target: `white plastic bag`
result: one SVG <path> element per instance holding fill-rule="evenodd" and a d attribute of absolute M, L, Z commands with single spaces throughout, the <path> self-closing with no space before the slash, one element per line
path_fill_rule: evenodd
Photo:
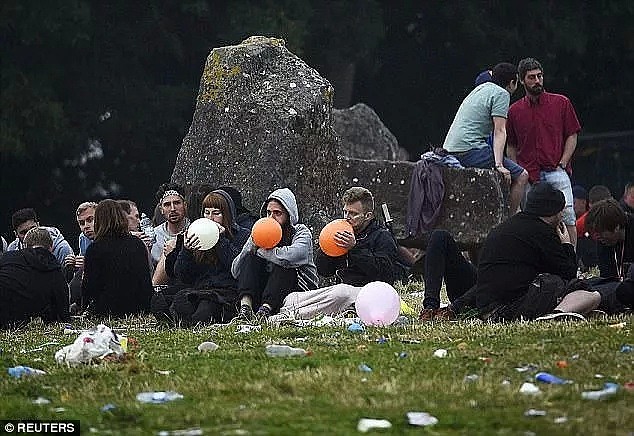
<path fill-rule="evenodd" d="M 55 353 L 55 358 L 58 363 L 65 363 L 69 365 L 77 365 L 83 363 L 88 363 L 94 359 L 102 359 L 107 356 L 113 354 L 119 357 L 125 354 L 127 338 L 121 335 L 117 336 L 110 328 L 103 324 L 99 324 L 97 327 L 80 333 L 74 343 L 64 347 Z"/>

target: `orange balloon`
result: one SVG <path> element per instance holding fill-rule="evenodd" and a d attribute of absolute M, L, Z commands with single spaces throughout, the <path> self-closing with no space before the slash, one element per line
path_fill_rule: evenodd
<path fill-rule="evenodd" d="M 282 229 L 279 223 L 274 218 L 266 217 L 256 221 L 252 229 L 252 238 L 255 244 L 259 247 L 269 249 L 274 247 L 281 241 L 282 235 Z"/>
<path fill-rule="evenodd" d="M 337 257 L 346 254 L 348 250 L 335 244 L 334 237 L 335 233 L 341 231 L 341 232 L 346 231 L 353 232 L 353 228 L 347 220 L 343 219 L 336 219 L 326 225 L 321 231 L 319 237 L 319 245 L 322 251 L 327 255 L 333 257 Z"/>

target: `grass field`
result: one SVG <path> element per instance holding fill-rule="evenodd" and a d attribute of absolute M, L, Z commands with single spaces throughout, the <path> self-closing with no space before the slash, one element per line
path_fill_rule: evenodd
<path fill-rule="evenodd" d="M 137 339 L 138 345 L 122 363 L 104 362 L 72 368 L 56 364 L 53 355 L 62 346 L 72 343 L 77 335 L 63 334 L 64 326 L 33 323 L 23 329 L 0 332 L 2 375 L 0 379 L 0 419 L 80 419 L 82 433 L 143 434 L 197 428 L 210 435 L 310 434 L 331 435 L 357 434 L 357 422 L 363 417 L 388 419 L 393 427 L 371 432 L 390 434 L 484 434 L 539 435 L 570 434 L 625 435 L 634 432 L 634 392 L 622 388 L 625 383 L 634 381 L 634 353 L 621 352 L 622 345 L 634 342 L 632 333 L 633 315 L 586 322 L 487 324 L 465 321 L 450 323 L 413 324 L 403 327 L 369 328 L 363 333 L 352 334 L 344 327 L 266 327 L 250 333 L 236 333 L 236 326 L 182 330 L 157 328 L 150 317 L 112 321 L 108 324 Z M 535 371 L 547 371 L 575 382 L 567 385 L 538 384 L 542 392 L 536 397 L 519 393 L 521 384 L 534 379 Z M 267 358 L 263 348 L 272 342 L 310 349 L 311 356 L 288 358 Z M 181 393 L 185 398 L 164 404 L 143 404 L 134 399 L 139 392 L 171 390 Z M 582 400 L 581 391 L 600 389 L 609 380 L 622 385 L 616 396 L 604 401 Z M 440 421 L 435 426 L 422 428 L 407 424 L 406 413 L 412 411 L 428 412 Z M 23 364 L 48 371 L 46 375 L 17 379 L 9 377 L 5 368 Z M 221 347 L 210 354 L 197 351 L 198 344 L 209 339 Z M 545 416 L 525 417 L 528 409 L 544 410 Z M 94 321 L 74 322 L 73 329 L 94 326 Z M 449 350 L 446 358 L 432 356 L 438 347 Z M 32 404 L 40 396 L 50 400 L 50 404 Z M 109 402 L 117 407 L 104 413 L 101 408 Z M 359 368 L 365 363 L 373 372 L 362 372 Z M 523 373 L 514 368 L 535 365 Z M 555 365 L 559 360 L 568 363 L 564 369 Z M 44 343 L 57 342 L 32 352 Z"/>

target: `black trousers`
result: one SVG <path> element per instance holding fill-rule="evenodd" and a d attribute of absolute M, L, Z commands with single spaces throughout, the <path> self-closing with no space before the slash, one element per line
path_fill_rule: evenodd
<path fill-rule="evenodd" d="M 451 234 L 444 230 L 434 230 L 430 237 L 426 252 L 424 281 L 425 285 L 423 308 L 436 309 L 440 304 L 440 290 L 444 279 L 448 296 L 451 302 L 459 298 L 476 283 L 477 273 L 476 267 L 463 256 Z"/>
<path fill-rule="evenodd" d="M 258 307 L 263 304 L 268 304 L 271 308 L 273 313 L 278 312 L 285 297 L 290 293 L 298 290 L 297 270 L 293 268 L 285 268 L 269 262 L 254 254 L 248 254 L 243 260 L 242 268 L 238 280 L 240 299 L 244 296 L 250 296 L 253 302 L 254 307 Z"/>

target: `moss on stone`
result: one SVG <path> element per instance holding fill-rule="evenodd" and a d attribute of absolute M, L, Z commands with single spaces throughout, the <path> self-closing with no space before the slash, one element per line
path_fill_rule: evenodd
<path fill-rule="evenodd" d="M 202 89 L 198 99 L 202 103 L 207 103 L 211 102 L 219 106 L 223 105 L 224 99 L 223 95 L 227 82 L 237 75 L 242 71 L 241 67 L 237 65 L 230 66 L 224 64 L 218 51 L 214 50 L 209 57 L 202 75 Z"/>

